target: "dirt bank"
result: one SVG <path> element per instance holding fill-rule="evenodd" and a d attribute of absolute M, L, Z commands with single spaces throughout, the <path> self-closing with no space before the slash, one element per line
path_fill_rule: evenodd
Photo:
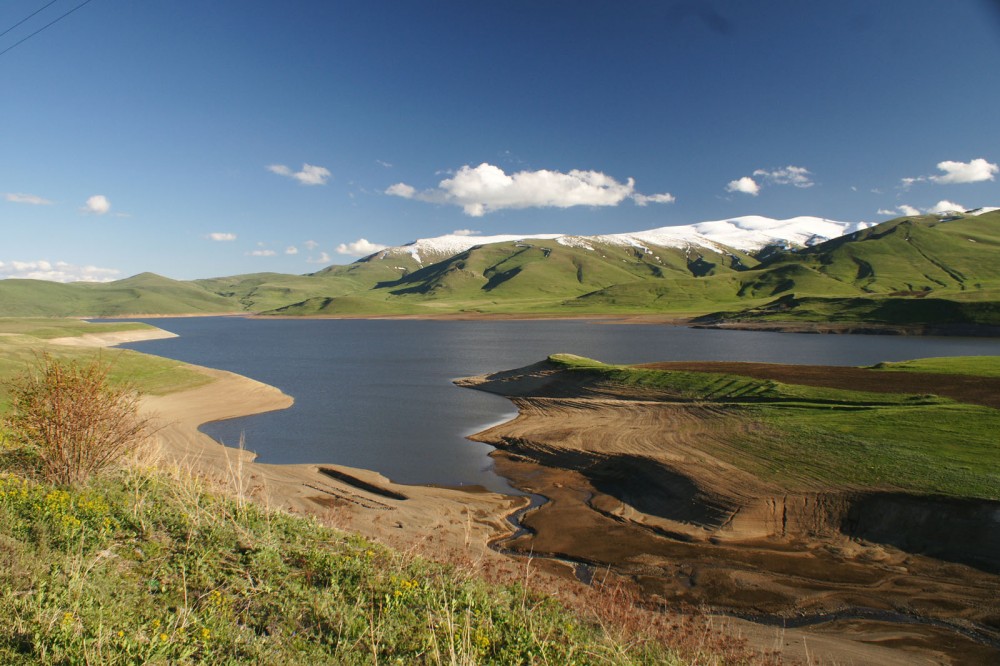
<path fill-rule="evenodd" d="M 459 383 L 509 396 L 519 409 L 519 417 L 473 437 L 498 447 L 496 469 L 521 489 L 547 496 L 551 500 L 522 519 L 529 531 L 505 547 L 589 563 L 636 581 L 650 604 L 689 603 L 758 621 L 803 627 L 804 636 L 833 640 L 822 660 L 856 663 L 889 663 L 886 653 L 851 654 L 860 644 L 887 647 L 901 663 L 991 663 L 1000 658 L 1000 539 L 1000 503 L 961 501 L 805 485 L 793 493 L 733 466 L 718 456 L 754 424 L 712 406 L 647 400 L 643 395 L 612 395 L 601 386 L 590 386 L 543 363 L 527 369 L 467 380 Z M 920 380 L 892 373 L 890 382 Z M 843 383 L 857 379 L 844 373 Z"/>

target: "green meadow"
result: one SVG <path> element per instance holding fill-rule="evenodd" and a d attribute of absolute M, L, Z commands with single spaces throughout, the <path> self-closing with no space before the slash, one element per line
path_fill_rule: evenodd
<path fill-rule="evenodd" d="M 754 422 L 755 428 L 733 429 L 733 447 L 719 454 L 729 456 L 728 461 L 792 488 L 820 486 L 845 489 L 892 490 L 921 494 L 1000 500 L 1000 410 L 932 395 L 912 395 L 814 387 L 726 374 L 670 371 L 611 365 L 570 355 L 554 355 L 549 359 L 559 367 L 603 386 L 618 387 L 641 395 L 656 394 L 659 399 L 716 405 L 725 409 L 730 417 Z M 884 372 L 886 382 L 892 385 L 894 372 L 922 371 L 995 377 L 1000 369 L 1000 357 L 968 358 L 930 359 L 883 365 L 871 372 Z"/>

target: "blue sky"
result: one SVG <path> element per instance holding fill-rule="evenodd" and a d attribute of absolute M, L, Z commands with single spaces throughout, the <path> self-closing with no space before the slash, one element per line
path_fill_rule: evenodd
<path fill-rule="evenodd" d="M 617 233 L 751 214 L 780 218 L 809 214 L 844 221 L 878 221 L 951 202 L 968 208 L 1000 204 L 1000 4 L 992 0 L 766 1 L 553 2 L 347 1 L 253 2 L 230 0 L 94 0 L 0 57 L 0 277 L 117 279 L 148 270 L 181 280 L 262 271 L 304 273 L 357 258 L 349 254 L 466 229 L 488 234 L 549 233 Z M 80 4 L 82 0 L 59 0 L 0 39 L 0 52 Z M 51 0 L 5 0 L 0 6 L 2 32 Z"/>

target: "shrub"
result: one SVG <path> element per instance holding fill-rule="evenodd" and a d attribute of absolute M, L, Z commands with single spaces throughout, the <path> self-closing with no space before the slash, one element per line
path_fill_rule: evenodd
<path fill-rule="evenodd" d="M 150 420 L 138 414 L 139 396 L 130 386 L 110 385 L 108 378 L 109 366 L 97 358 L 85 363 L 77 361 L 62 361 L 45 354 L 39 357 L 35 367 L 8 381 L 6 387 L 10 395 L 10 410 L 5 420 L 8 435 L 15 443 L 36 450 L 43 475 L 53 483 L 69 485 L 85 481 L 118 462 L 124 455 L 145 443 L 151 433 Z"/>

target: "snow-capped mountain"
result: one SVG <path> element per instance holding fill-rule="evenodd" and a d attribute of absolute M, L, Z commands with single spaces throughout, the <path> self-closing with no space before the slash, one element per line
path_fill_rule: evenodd
<path fill-rule="evenodd" d="M 644 248 L 648 245 L 677 248 L 701 247 L 714 251 L 724 251 L 729 248 L 747 252 L 754 252 L 770 245 L 784 245 L 794 247 L 807 247 L 870 226 L 870 224 L 841 222 L 818 217 L 802 216 L 781 220 L 758 216 L 745 216 L 734 218 L 702 222 L 690 225 L 662 227 L 645 231 L 589 236 L 551 234 L 479 236 L 475 235 L 446 235 L 434 238 L 420 239 L 408 244 L 383 250 L 375 255 L 380 258 L 410 255 L 419 263 L 431 263 L 462 252 L 476 246 L 493 243 L 535 239 L 553 240 L 567 246 L 593 249 L 594 244 L 626 246 Z"/>

